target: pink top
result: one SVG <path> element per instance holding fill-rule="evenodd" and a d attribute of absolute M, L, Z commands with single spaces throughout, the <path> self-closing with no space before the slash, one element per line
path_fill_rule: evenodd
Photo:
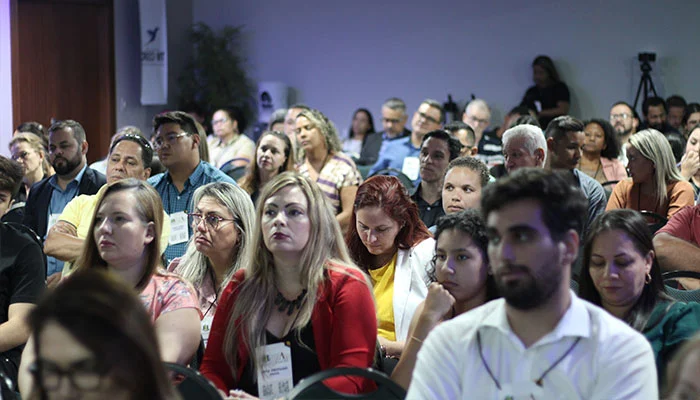
<path fill-rule="evenodd" d="M 626 169 L 622 162 L 618 159 L 609 159 L 604 157 L 600 157 L 600 161 L 605 179 L 608 181 L 620 181 L 628 177 Z M 611 187 L 614 188 L 614 185 Z"/>
<path fill-rule="evenodd" d="M 211 276 L 208 272 L 204 277 L 202 283 L 199 287 L 195 286 L 195 289 L 198 295 L 200 311 L 204 317 L 210 316 L 213 317 L 217 306 L 217 294 Z M 179 266 L 182 258 L 179 257 L 172 260 L 168 267 L 168 271 L 180 275 L 181 273 Z"/>
<path fill-rule="evenodd" d="M 197 295 L 193 287 L 177 275 L 161 272 L 156 272 L 152 277 L 149 283 L 142 291 L 139 296 L 154 322 L 163 314 L 175 310 L 189 308 L 194 308 L 199 310 Z"/>

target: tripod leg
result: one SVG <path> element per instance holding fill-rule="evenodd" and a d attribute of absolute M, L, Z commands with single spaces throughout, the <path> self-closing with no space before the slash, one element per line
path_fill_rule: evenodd
<path fill-rule="evenodd" d="M 647 75 L 648 83 L 652 93 L 653 93 L 655 97 L 658 97 L 656 90 L 650 75 Z"/>
<path fill-rule="evenodd" d="M 639 83 L 638 90 L 637 90 L 634 102 L 633 109 L 636 110 L 639 99 L 640 94 L 644 83 L 644 75 L 642 75 L 642 77 Z"/>

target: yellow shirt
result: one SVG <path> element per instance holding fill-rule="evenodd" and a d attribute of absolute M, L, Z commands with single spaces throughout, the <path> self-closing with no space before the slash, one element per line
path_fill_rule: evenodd
<path fill-rule="evenodd" d="M 81 195 L 76 197 L 67 204 L 59 217 L 59 221 L 64 221 L 76 227 L 77 236 L 82 239 L 86 239 L 88 234 L 89 226 L 92 220 L 98 200 L 106 189 L 108 185 L 103 185 L 95 195 Z M 170 233 L 170 221 L 168 215 L 164 213 L 163 224 L 160 243 L 161 252 L 164 252 L 167 247 Z M 72 263 L 65 262 L 63 272 L 65 277 L 72 271 Z"/>
<path fill-rule="evenodd" d="M 396 262 L 398 253 L 395 253 L 391 260 L 387 264 L 380 268 L 369 271 L 373 286 L 373 292 L 375 297 L 378 321 L 378 335 L 392 341 L 396 341 L 393 305 L 394 279 Z"/>

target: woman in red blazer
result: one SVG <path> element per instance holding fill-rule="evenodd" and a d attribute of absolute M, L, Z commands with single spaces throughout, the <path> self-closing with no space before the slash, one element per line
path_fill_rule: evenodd
<path fill-rule="evenodd" d="M 261 250 L 246 264 L 246 269 L 238 271 L 222 294 L 213 322 L 209 341 L 201 368 L 202 373 L 230 398 L 270 398 L 281 397 L 303 378 L 323 370 L 338 367 L 369 367 L 372 363 L 376 346 L 376 321 L 374 303 L 366 276 L 352 264 L 332 209 L 316 184 L 296 173 L 287 172 L 277 176 L 264 187 L 260 195 L 255 237 L 251 247 Z M 371 389 L 372 383 L 359 377 L 341 377 L 325 381 L 328 386 L 341 392 L 358 393 Z"/>

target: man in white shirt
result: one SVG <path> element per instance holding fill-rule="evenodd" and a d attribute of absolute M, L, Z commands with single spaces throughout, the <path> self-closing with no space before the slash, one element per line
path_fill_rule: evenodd
<path fill-rule="evenodd" d="M 407 399 L 656 399 L 658 394 L 654 357 L 649 344 L 642 335 L 600 308 L 578 298 L 569 288 L 571 265 L 576 257 L 587 207 L 585 196 L 560 173 L 525 167 L 485 188 L 481 205 L 489 237 L 488 253 L 497 286 L 504 297 L 441 324 L 429 336 L 420 350 Z"/>

